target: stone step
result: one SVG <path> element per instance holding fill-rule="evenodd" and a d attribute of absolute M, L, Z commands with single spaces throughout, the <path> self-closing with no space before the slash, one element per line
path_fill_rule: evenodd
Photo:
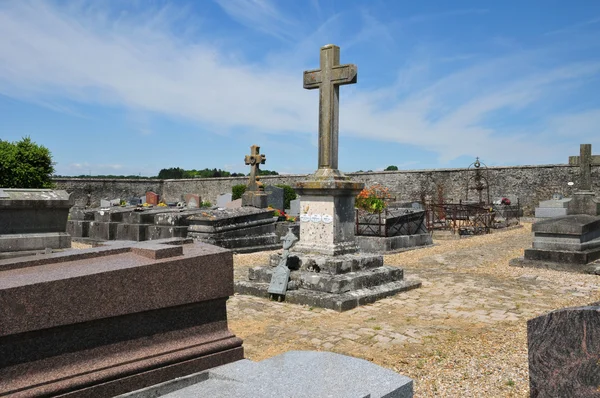
<path fill-rule="evenodd" d="M 341 294 L 328 293 L 302 289 L 288 291 L 285 297 L 285 301 L 294 304 L 298 304 L 330 309 L 340 312 L 346 311 L 355 308 L 360 305 L 365 305 L 395 294 L 417 288 L 421 286 L 421 282 L 411 279 L 392 282 L 370 288 L 361 289 Z M 250 281 L 237 281 L 234 286 L 235 293 L 246 294 L 268 298 L 268 283 L 258 283 Z"/>
<path fill-rule="evenodd" d="M 299 267 L 304 270 L 313 271 L 323 274 L 337 275 L 352 272 L 374 269 L 383 266 L 383 256 L 372 254 L 348 254 L 333 257 L 315 254 L 309 254 L 297 253 L 291 252 L 289 258 L 290 263 L 299 264 Z M 280 254 L 275 254 L 270 256 L 270 266 L 276 266 L 279 264 Z"/>

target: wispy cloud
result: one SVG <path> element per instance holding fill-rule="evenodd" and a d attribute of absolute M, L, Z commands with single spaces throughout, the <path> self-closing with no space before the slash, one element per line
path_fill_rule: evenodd
<path fill-rule="evenodd" d="M 547 32 L 543 35 L 549 36 L 567 33 L 580 29 L 584 27 L 600 23 L 600 17 L 596 17 L 585 21 L 583 21 L 570 25 L 564 27 L 559 29 Z"/>
<path fill-rule="evenodd" d="M 180 12 L 162 8 L 146 15 L 132 13 L 114 18 L 94 2 L 91 7 L 74 7 L 60 10 L 47 3 L 21 1 L 0 3 L 0 36 L 11 40 L 0 40 L 0 94 L 32 102 L 60 104 L 53 109 L 61 111 L 61 101 L 122 107 L 134 114 L 164 115 L 202 125 L 208 131 L 246 130 L 272 135 L 292 133 L 305 136 L 316 144 L 317 92 L 302 89 L 302 70 L 285 60 L 293 59 L 300 64 L 318 65 L 318 42 L 327 35 L 315 34 L 295 46 L 290 54 L 262 54 L 248 61 L 212 44 L 210 34 L 203 32 L 194 39 L 180 40 L 169 29 L 180 20 Z M 551 101 L 561 102 L 600 72 L 600 59 L 594 56 L 578 61 L 562 60 L 559 51 L 534 49 L 515 51 L 491 58 L 465 56 L 451 69 L 445 70 L 438 65 L 444 54 L 436 54 L 408 62 L 381 60 L 398 77 L 395 82 L 378 87 L 348 86 L 341 89 L 340 133 L 372 140 L 408 144 L 438 153 L 441 160 L 446 161 L 462 156 L 482 156 L 489 164 L 542 162 L 564 152 L 560 142 L 552 143 L 548 136 L 560 137 L 574 124 L 580 128 L 582 140 L 598 125 L 600 111 L 592 106 L 574 111 L 552 108 L 552 116 L 542 115 L 527 129 L 511 123 L 507 116 L 533 110 Z M 219 1 L 228 14 L 245 24 L 253 24 L 271 34 L 285 36 L 283 28 L 293 20 L 268 2 L 255 0 Z M 389 37 L 390 47 L 395 39 L 375 17 L 365 12 L 359 32 L 372 32 L 375 36 Z M 412 17 L 415 22 L 458 15 L 483 13 L 487 10 L 458 10 L 449 12 Z M 323 24 L 342 24 L 344 15 L 336 13 Z M 150 124 L 141 119 L 139 129 L 151 131 Z M 494 120 L 501 111 L 507 120 Z M 345 62 L 361 63 L 342 55 Z M 285 62 L 273 61 L 283 57 Z"/>

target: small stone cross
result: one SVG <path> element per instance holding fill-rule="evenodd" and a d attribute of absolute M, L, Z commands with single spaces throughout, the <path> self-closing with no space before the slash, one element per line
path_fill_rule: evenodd
<path fill-rule="evenodd" d="M 319 169 L 329 169 L 338 170 L 338 135 L 339 113 L 339 85 L 353 84 L 357 82 L 357 67 L 353 64 L 340 65 L 340 47 L 330 44 L 322 47 L 320 51 L 320 69 L 310 70 L 304 72 L 303 88 L 308 89 L 319 89 L 320 94 L 319 101 Z"/>
<path fill-rule="evenodd" d="M 256 145 L 251 145 L 251 154 L 245 156 L 245 164 L 251 166 L 251 170 L 249 179 L 248 188 L 249 191 L 256 191 L 260 190 L 260 187 L 256 180 L 259 173 L 259 164 L 265 164 L 266 158 L 264 154 L 260 154 L 260 147 Z"/>
<path fill-rule="evenodd" d="M 569 156 L 569 166 L 580 166 L 580 180 L 579 191 L 591 191 L 591 165 L 600 165 L 600 155 L 592 155 L 592 151 L 591 144 L 580 144 L 580 156 Z"/>

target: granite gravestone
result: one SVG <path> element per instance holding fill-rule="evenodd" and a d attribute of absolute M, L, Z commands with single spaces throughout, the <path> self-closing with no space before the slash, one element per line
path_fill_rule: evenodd
<path fill-rule="evenodd" d="M 300 200 L 298 197 L 297 199 L 291 200 L 290 203 L 290 208 L 288 212 L 287 210 L 288 215 L 295 217 L 298 217 L 300 214 Z"/>
<path fill-rule="evenodd" d="M 258 208 L 267 208 L 267 196 L 264 190 L 263 184 L 260 182 L 259 171 L 260 164 L 264 164 L 266 161 L 266 156 L 260 153 L 260 147 L 256 145 L 251 145 L 251 154 L 245 156 L 245 164 L 250 166 L 251 168 L 248 184 L 246 190 L 242 196 L 242 206 L 250 206 Z"/>
<path fill-rule="evenodd" d="M 40 396 L 111 397 L 238 360 L 243 358 L 242 341 L 230 332 L 227 325 L 226 301 L 233 293 L 233 259 L 231 251 L 179 238 L 161 241 L 137 243 L 125 242 L 97 248 L 0 261 L 0 396 L 36 397 Z"/>
<path fill-rule="evenodd" d="M 284 206 L 284 189 L 276 186 L 267 185 L 264 190 L 267 195 L 267 204 L 273 208 L 276 209 L 285 211 Z"/>
<path fill-rule="evenodd" d="M 359 254 L 354 232 L 354 198 L 363 188 L 365 184 L 353 181 L 338 169 L 338 111 L 339 85 L 356 83 L 357 72 L 356 65 L 339 65 L 339 46 L 327 45 L 321 48 L 320 57 L 321 69 L 304 72 L 304 89 L 319 89 L 319 169 L 306 180 L 298 183 L 295 190 L 301 195 L 300 239 L 290 254 L 290 259 L 300 265 L 299 270 L 290 270 L 290 279 L 295 282 L 294 290 L 288 289 L 284 299 L 289 302 L 345 311 L 421 285 L 419 281 L 405 279 L 402 268 L 383 265 L 383 255 Z M 282 255 L 272 255 L 269 266 L 250 268 L 247 281 L 236 281 L 236 292 L 268 297 L 269 285 L 273 277 L 274 269 L 280 262 Z"/>
<path fill-rule="evenodd" d="M 595 194 L 592 190 L 591 169 L 591 165 L 600 165 L 600 156 L 592 156 L 591 144 L 580 144 L 580 156 L 573 156 L 569 157 L 569 165 L 574 166 L 579 166 L 579 190 L 573 194 L 573 198 L 568 205 L 568 214 L 586 214 L 596 216 L 600 214 L 600 203 L 595 200 Z"/>
<path fill-rule="evenodd" d="M 580 398 L 600 396 L 600 307 L 597 302 L 593 305 L 560 309 L 530 320 L 527 324 L 530 391 L 530 397 L 576 397 Z"/>
<path fill-rule="evenodd" d="M 225 208 L 228 203 L 232 201 L 232 194 L 230 193 L 224 193 L 226 194 L 222 194 L 217 197 L 217 202 L 216 204 L 218 208 Z"/>

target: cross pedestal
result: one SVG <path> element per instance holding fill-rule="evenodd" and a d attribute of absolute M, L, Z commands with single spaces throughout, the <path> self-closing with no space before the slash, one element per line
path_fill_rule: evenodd
<path fill-rule="evenodd" d="M 567 214 L 586 214 L 595 216 L 600 214 L 600 204 L 595 199 L 595 194 L 591 189 L 592 185 L 591 180 L 591 165 L 600 165 L 600 156 L 592 154 L 591 144 L 580 144 L 580 156 L 569 156 L 569 165 L 574 166 L 579 166 L 580 170 L 579 177 L 579 189 L 573 195 L 573 197 L 568 206 Z"/>
<path fill-rule="evenodd" d="M 295 251 L 336 255 L 356 252 L 358 248 L 354 238 L 355 218 L 354 202 L 356 195 L 365 187 L 363 183 L 353 181 L 338 170 L 338 133 L 339 111 L 339 86 L 357 83 L 357 66 L 352 64 L 340 65 L 340 47 L 330 44 L 320 48 L 320 69 L 304 71 L 304 89 L 319 89 L 319 144 L 318 169 L 308 180 L 297 183 L 296 190 L 301 196 L 300 240 L 294 248 Z"/>
<path fill-rule="evenodd" d="M 260 153 L 260 147 L 256 145 L 251 145 L 251 154 L 245 156 L 245 164 L 251 166 L 251 170 L 248 185 L 246 190 L 242 196 L 242 206 L 250 206 L 258 208 L 267 208 L 267 195 L 264 191 L 263 186 L 259 179 L 259 168 L 260 164 L 265 164 L 266 160 L 266 156 Z"/>

